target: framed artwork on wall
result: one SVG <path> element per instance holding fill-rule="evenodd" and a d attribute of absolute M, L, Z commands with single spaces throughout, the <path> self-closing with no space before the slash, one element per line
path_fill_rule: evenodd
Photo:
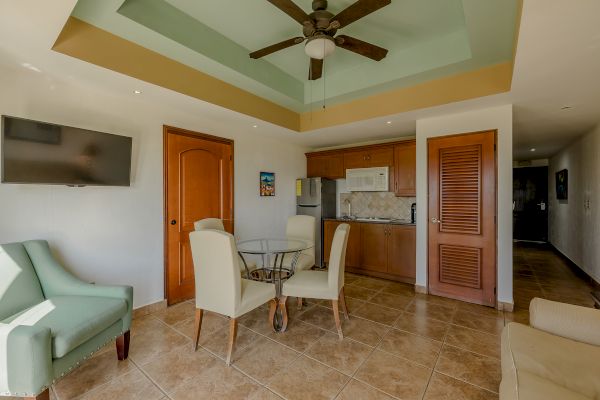
<path fill-rule="evenodd" d="M 556 194 L 558 200 L 568 200 L 568 172 L 567 168 L 562 170 L 557 172 L 556 175 Z"/>
<path fill-rule="evenodd" d="M 269 196 L 275 196 L 275 173 L 269 172 L 260 172 L 260 197 Z"/>

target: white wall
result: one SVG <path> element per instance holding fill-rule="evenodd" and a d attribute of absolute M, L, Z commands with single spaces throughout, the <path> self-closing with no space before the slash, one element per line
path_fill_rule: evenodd
<path fill-rule="evenodd" d="M 164 101 L 151 101 L 144 95 L 135 97 L 129 89 L 118 93 L 70 79 L 58 80 L 40 73 L 0 66 L 0 114 L 21 117 L 124 135 L 133 137 L 133 179 L 131 188 L 103 187 L 72 188 L 57 186 L 0 184 L 0 243 L 36 239 L 47 239 L 68 268 L 85 280 L 101 283 L 126 284 L 134 286 L 134 303 L 137 308 L 163 299 L 163 234 L 162 125 L 166 124 L 228 138 L 235 139 L 235 228 L 238 238 L 283 235 L 287 217 L 295 213 L 295 178 L 306 176 L 305 148 L 271 137 L 261 136 L 256 129 L 250 133 L 234 131 L 234 125 L 224 118 L 211 118 L 194 111 L 197 101 L 157 88 Z M 258 194 L 259 174 L 260 170 L 276 172 L 276 197 L 260 198 Z M 169 98 L 178 99 L 189 107 L 176 107 L 169 102 Z"/>
<path fill-rule="evenodd" d="M 432 118 L 417 120 L 417 215 L 417 270 L 416 285 L 427 287 L 427 240 L 428 218 L 427 214 L 428 206 L 427 195 L 428 191 L 427 168 L 427 139 L 431 137 L 496 129 L 498 133 L 497 142 L 498 185 L 497 208 L 497 233 L 498 237 L 497 258 L 498 275 L 497 280 L 498 301 L 506 303 L 513 303 L 512 278 L 512 253 L 512 105 L 503 106 Z"/>
<path fill-rule="evenodd" d="M 593 130 L 551 158 L 549 164 L 549 239 L 550 243 L 577 265 L 600 283 L 600 213 L 598 209 L 600 202 L 600 125 Z M 556 190 L 555 173 L 564 169 L 568 169 L 568 200 L 560 200 L 556 199 Z"/>

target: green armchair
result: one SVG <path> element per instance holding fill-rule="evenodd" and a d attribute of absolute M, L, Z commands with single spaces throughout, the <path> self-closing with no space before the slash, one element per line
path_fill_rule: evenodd
<path fill-rule="evenodd" d="M 106 344 L 116 338 L 117 355 L 119 360 L 127 359 L 129 344 L 129 332 L 132 318 L 133 288 L 126 286 L 102 286 L 83 282 L 66 271 L 53 257 L 46 241 L 29 241 L 0 245 L 0 396 L 12 396 L 36 399 L 49 399 L 48 387 Z"/>

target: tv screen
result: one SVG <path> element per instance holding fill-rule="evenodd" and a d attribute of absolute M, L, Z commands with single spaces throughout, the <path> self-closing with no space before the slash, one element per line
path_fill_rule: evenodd
<path fill-rule="evenodd" d="M 2 183 L 41 184 L 59 184 L 79 186 L 87 185 L 106 186 L 130 186 L 132 138 L 128 137 L 104 133 L 83 129 L 40 122 L 6 116 L 2 116 L 2 141 L 1 145 L 2 161 Z"/>

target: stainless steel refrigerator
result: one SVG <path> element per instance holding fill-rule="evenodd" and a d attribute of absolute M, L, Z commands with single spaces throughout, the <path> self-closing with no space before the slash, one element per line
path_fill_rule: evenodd
<path fill-rule="evenodd" d="M 297 215 L 310 215 L 316 217 L 315 255 L 315 265 L 318 267 L 323 267 L 323 250 L 322 246 L 323 228 L 323 218 L 336 218 L 336 181 L 324 178 L 306 178 L 296 180 Z"/>

